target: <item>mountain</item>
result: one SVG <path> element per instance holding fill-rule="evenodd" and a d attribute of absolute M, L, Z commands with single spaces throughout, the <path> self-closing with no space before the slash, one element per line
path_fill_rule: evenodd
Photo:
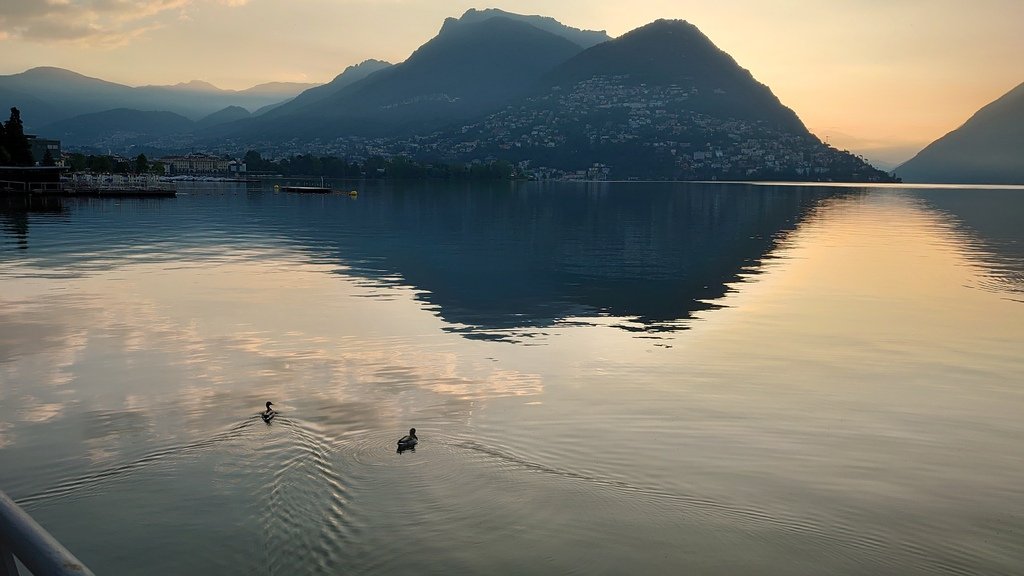
<path fill-rule="evenodd" d="M 578 44 L 517 19 L 493 17 L 481 21 L 443 27 L 439 34 L 418 49 L 404 62 L 375 72 L 367 77 L 321 98 L 298 98 L 280 107 L 265 118 L 256 118 L 235 135 L 241 138 L 272 134 L 277 138 L 332 138 L 346 134 L 373 135 L 404 133 L 435 129 L 456 120 L 470 118 L 495 109 L 527 93 L 547 71 L 581 51 Z"/>
<path fill-rule="evenodd" d="M 208 83 L 196 81 L 169 86 L 152 86 L 132 87 L 86 76 L 69 70 L 51 67 L 39 67 L 17 74 L 0 76 L 0 109 L 7 109 L 13 106 L 20 108 L 27 130 L 35 133 L 38 127 L 83 114 L 123 108 L 147 111 L 169 111 L 194 119 L 201 118 L 229 106 L 241 106 L 252 110 L 289 99 L 313 85 L 307 84 L 277 84 L 240 91 L 222 90 Z"/>
<path fill-rule="evenodd" d="M 197 130 L 252 117 L 247 110 L 238 106 L 228 106 L 197 121 L 193 121 L 176 113 L 164 111 L 145 111 L 123 108 L 79 115 L 40 127 L 39 132 L 47 137 L 60 139 L 66 147 L 91 148 L 106 152 L 127 153 L 132 147 L 145 146 L 151 148 L 180 149 L 188 148 L 193 138 L 192 133 Z"/>
<path fill-rule="evenodd" d="M 897 168 L 896 173 L 908 182 L 954 183 L 1024 184 L 1024 84 L 1021 84 L 998 99 L 982 108 L 961 126 L 926 147 L 913 158 Z"/>
<path fill-rule="evenodd" d="M 660 20 L 585 49 L 564 36 L 538 27 L 538 17 L 507 17 L 496 11 L 470 11 L 459 20 L 447 19 L 439 34 L 404 61 L 325 95 L 305 94 L 264 116 L 224 126 L 231 131 L 205 132 L 206 142 L 225 151 L 256 147 L 276 155 L 306 153 L 314 141 L 321 151 L 344 157 L 403 156 L 430 162 L 457 163 L 504 160 L 533 177 L 589 178 L 891 181 L 891 177 L 848 152 L 836 150 L 812 135 L 793 111 L 696 28 L 685 21 Z M 541 18 L 540 24 L 570 29 Z"/>
<path fill-rule="evenodd" d="M 886 181 L 891 178 L 851 154 L 833 149 L 809 133 L 796 114 L 689 22 L 660 20 L 584 51 L 547 72 L 529 95 L 513 102 L 501 110 L 436 133 L 393 144 L 389 152 L 447 162 L 498 159 L 517 164 L 536 177 L 676 179 L 764 179 Z"/>
<path fill-rule="evenodd" d="M 208 82 L 197 80 L 193 80 L 188 82 L 182 82 L 172 85 L 161 86 L 159 85 L 150 85 L 139 87 L 145 89 L 150 89 L 154 88 L 161 89 L 165 89 L 169 91 L 180 91 L 203 92 L 214 92 L 220 89 Z"/>
<path fill-rule="evenodd" d="M 0 76 L 0 94 L 3 98 L 0 109 L 5 110 L 11 107 L 19 107 L 27 131 L 32 132 L 38 126 L 81 114 L 121 107 L 130 107 L 135 103 L 131 97 L 131 88 L 126 86 L 89 77 L 67 70 L 50 67 L 38 67 L 19 74 Z M 31 96 L 29 100 L 22 99 L 20 95 Z"/>
<path fill-rule="evenodd" d="M 634 86 L 645 85 L 677 86 L 687 90 L 686 108 L 715 116 L 767 122 L 783 130 L 804 133 L 806 129 L 795 113 L 781 104 L 768 87 L 756 81 L 749 71 L 739 66 L 733 58 L 713 44 L 696 26 L 685 21 L 673 20 L 659 20 L 627 33 L 614 41 L 592 47 L 549 72 L 544 79 L 547 87 L 560 86 L 564 88 L 596 77 L 617 78 L 625 85 Z"/>
<path fill-rule="evenodd" d="M 122 108 L 81 115 L 45 126 L 39 131 L 48 137 L 60 139 L 65 146 L 88 146 L 104 150 L 108 149 L 119 150 L 128 147 L 145 143 L 156 138 L 165 138 L 172 135 L 186 135 L 194 129 L 195 123 L 181 115 L 164 111 L 143 111 Z"/>
<path fill-rule="evenodd" d="M 470 9 L 458 19 L 448 17 L 443 23 L 441 33 L 464 24 L 475 24 L 492 18 L 499 17 L 525 22 L 537 28 L 565 38 L 585 49 L 612 39 L 604 31 L 582 30 L 564 25 L 553 18 L 534 15 L 520 15 L 492 8 L 482 10 Z"/>
<path fill-rule="evenodd" d="M 152 110 L 173 110 L 194 119 L 198 119 L 229 106 L 241 107 L 251 111 L 284 102 L 309 89 L 318 86 L 317 84 L 293 83 L 269 83 L 261 84 L 245 90 L 225 90 L 203 81 L 194 80 L 189 82 L 166 86 L 147 86 L 136 88 L 136 93 L 144 98 L 148 106 L 132 106 L 139 109 Z"/>
<path fill-rule="evenodd" d="M 201 119 L 195 123 L 195 128 L 205 128 L 223 124 L 239 120 L 250 118 L 252 114 L 244 108 L 237 106 L 228 106 L 228 107 L 209 115 Z"/>
<path fill-rule="evenodd" d="M 279 82 L 266 82 L 238 92 L 239 94 L 256 96 L 257 95 L 267 96 L 275 98 L 286 98 L 293 97 L 302 92 L 319 86 L 321 84 L 313 83 Z"/>
<path fill-rule="evenodd" d="M 393 66 L 385 61 L 370 59 L 359 64 L 347 67 L 342 73 L 337 76 L 329 83 L 310 88 L 299 94 L 289 102 L 289 106 L 282 112 L 286 114 L 339 93 L 343 88 L 360 81 L 374 73 Z M 268 110 L 257 110 L 254 115 L 268 114 L 272 117 L 282 113 L 280 105 L 276 105 Z"/>

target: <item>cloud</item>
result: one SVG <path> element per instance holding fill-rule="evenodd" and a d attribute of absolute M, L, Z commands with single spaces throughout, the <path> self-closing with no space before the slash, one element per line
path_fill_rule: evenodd
<path fill-rule="evenodd" d="M 22 39 L 39 42 L 69 42 L 102 47 L 120 46 L 129 43 L 150 31 L 162 27 L 168 18 L 181 18 L 189 8 L 200 2 L 216 3 L 233 7 L 244 6 L 249 0 L 5 0 L 4 12 L 0 12 L 0 40 Z"/>

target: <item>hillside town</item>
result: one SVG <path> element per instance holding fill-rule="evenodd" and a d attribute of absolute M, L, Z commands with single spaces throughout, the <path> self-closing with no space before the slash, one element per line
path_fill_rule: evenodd
<path fill-rule="evenodd" d="M 761 179 L 891 181 L 892 177 L 867 165 L 862 158 L 835 149 L 808 135 L 794 133 L 769 126 L 764 122 L 714 116 L 693 111 L 690 102 L 726 96 L 721 89 L 704 95 L 696 86 L 631 84 L 629 76 L 597 76 L 565 88 L 556 86 L 547 94 L 531 98 L 518 105 L 508 107 L 481 120 L 430 134 L 398 138 L 342 136 L 333 140 L 262 142 L 259 147 L 269 157 L 282 158 L 305 154 L 340 157 L 359 162 L 376 156 L 443 162 L 487 163 L 502 160 L 514 164 L 521 176 L 533 179 L 584 180 L 627 179 L 736 180 Z M 225 153 L 240 143 L 222 146 Z"/>
<path fill-rule="evenodd" d="M 62 151 L 58 140 L 37 138 L 40 152 L 48 146 L 54 162 L 76 171 L 118 172 L 143 170 L 165 176 L 201 175 L 239 178 L 259 169 L 242 159 L 247 150 L 256 150 L 268 161 L 307 157 L 365 164 L 372 159 L 395 159 L 422 164 L 427 174 L 433 165 L 487 166 L 500 162 L 512 166 L 511 177 L 541 180 L 785 180 L 886 182 L 895 178 L 870 166 L 863 158 L 832 148 L 806 132 L 785 129 L 761 120 L 751 120 L 704 112 L 729 97 L 724 89 L 702 89 L 694 85 L 644 83 L 625 75 L 599 75 L 565 86 L 558 86 L 474 121 L 424 135 L 393 137 L 340 136 L 332 140 L 308 139 L 245 141 L 230 139 L 204 144 L 191 135 L 177 134 L 157 137 L 141 146 L 154 156 L 143 168 L 134 154 L 96 154 L 110 158 L 109 162 L 89 165 L 84 152 Z M 271 172 L 279 171 L 277 166 L 267 166 Z M 184 149 L 189 153 L 166 153 Z"/>

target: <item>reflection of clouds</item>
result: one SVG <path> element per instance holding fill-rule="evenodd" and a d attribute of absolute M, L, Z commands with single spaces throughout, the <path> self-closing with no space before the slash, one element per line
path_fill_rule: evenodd
<path fill-rule="evenodd" d="M 93 466 L 107 465 L 117 460 L 121 452 L 111 449 L 97 440 L 86 440 L 87 447 L 83 454 L 84 458 Z"/>
<path fill-rule="evenodd" d="M 3 448 L 13 443 L 14 438 L 8 431 L 13 427 L 11 424 L 4 422 L 0 422 L 0 448 Z"/>
<path fill-rule="evenodd" d="M 540 375 L 488 367 L 480 376 L 462 375 L 469 369 L 460 365 L 458 353 L 444 351 L 433 351 L 388 339 L 380 341 L 361 340 L 357 346 L 347 347 L 347 343 L 331 346 L 328 339 L 321 337 L 305 337 L 299 332 L 288 332 L 289 339 L 272 338 L 263 333 L 242 334 L 223 343 L 223 347 L 247 355 L 255 377 L 269 382 L 315 383 L 313 393 L 341 393 L 352 384 L 385 385 L 391 388 L 414 388 L 439 394 L 480 397 L 517 396 L 542 393 L 543 385 Z"/>
<path fill-rule="evenodd" d="M 145 409 L 125 409 L 123 410 L 107 410 L 90 412 L 83 415 L 84 456 L 94 465 L 109 463 L 117 459 L 121 452 L 120 448 L 131 443 L 151 429 L 153 420 Z"/>
<path fill-rule="evenodd" d="M 465 340 L 435 330 L 425 339 L 422 317 L 433 323 L 433 317 L 412 299 L 366 305 L 356 298 L 361 288 L 344 276 L 323 273 L 320 267 L 277 261 L 203 262 L 186 269 L 169 269 L 158 263 L 134 264 L 115 269 L 117 283 L 101 272 L 62 282 L 60 290 L 47 285 L 14 312 L 4 307 L 4 319 L 36 323 L 48 336 L 27 340 L 25 331 L 8 332 L 6 363 L 0 360 L 0 375 L 23 383 L 20 388 L 0 390 L 0 394 L 13 395 L 21 420 L 46 423 L 65 414 L 68 401 L 115 411 L 105 416 L 98 412 L 86 413 L 83 453 L 94 463 L 107 462 L 131 446 L 125 442 L 129 417 L 140 423 L 133 430 L 159 430 L 162 437 L 202 434 L 209 429 L 209 417 L 222 418 L 225 413 L 254 414 L 266 399 L 309 406 L 325 425 L 340 421 L 362 427 L 403 414 L 417 406 L 432 406 L 445 415 L 463 414 L 466 400 L 542 394 L 544 385 L 540 375 L 517 371 L 465 353 Z M 326 306 L 322 312 L 315 308 L 326 299 L 357 302 L 356 306 Z M 385 322 L 387 328 L 367 331 L 360 326 L 376 327 Z M 423 395 L 441 396 L 440 403 Z M 449 347 L 455 337 L 458 353 Z M 75 391 L 65 386 L 75 381 Z"/>
<path fill-rule="evenodd" d="M 540 394 L 543 390 L 542 378 L 535 374 L 524 374 L 516 372 L 503 370 L 495 370 L 488 377 L 481 381 L 455 377 L 439 380 L 431 384 L 431 389 L 438 393 L 455 395 L 461 397 L 488 397 L 513 395 L 520 396 Z"/>
<path fill-rule="evenodd" d="M 102 439 L 139 433 L 149 429 L 150 425 L 150 418 L 147 412 L 143 410 L 137 409 L 135 410 L 109 410 L 92 412 L 84 415 L 84 435 L 90 439 Z"/>
<path fill-rule="evenodd" d="M 48 318 L 38 316 L 39 312 L 21 302 L 4 301 L 3 306 L 0 310 L 0 363 L 7 363 L 21 356 L 34 353 L 42 349 L 60 346 L 65 336 L 64 332 L 65 326 L 56 322 L 47 322 Z"/>
<path fill-rule="evenodd" d="M 87 328 L 73 328 L 67 322 L 67 317 L 75 317 L 87 325 L 94 312 L 92 308 L 79 303 L 74 305 L 50 301 L 46 306 L 30 301 L 3 301 L 0 310 L 0 380 L 13 383 L 44 383 L 52 387 L 60 387 L 69 384 L 73 378 L 73 368 L 88 342 Z M 0 396 L 4 391 L 4 387 L 0 387 Z"/>
<path fill-rule="evenodd" d="M 59 403 L 41 402 L 37 399 L 33 397 L 28 397 L 24 399 L 24 405 L 18 412 L 20 420 L 35 423 L 41 423 L 49 421 L 61 415 L 64 409 L 64 405 Z"/>

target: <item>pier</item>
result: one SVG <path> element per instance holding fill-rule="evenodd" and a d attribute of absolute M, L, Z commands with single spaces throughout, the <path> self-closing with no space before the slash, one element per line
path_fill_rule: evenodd
<path fill-rule="evenodd" d="M 173 186 L 161 181 L 158 177 L 152 175 L 74 174 L 69 178 L 62 175 L 63 167 L 0 167 L 0 194 L 8 196 L 17 195 L 46 195 L 72 197 L 175 197 L 176 192 Z"/>

